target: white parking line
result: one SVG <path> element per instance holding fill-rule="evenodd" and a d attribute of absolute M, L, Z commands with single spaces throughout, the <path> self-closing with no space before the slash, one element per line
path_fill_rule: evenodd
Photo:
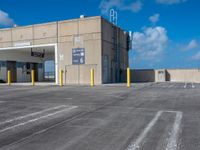
<path fill-rule="evenodd" d="M 173 127 L 170 133 L 170 137 L 168 141 L 168 143 L 165 150 L 177 150 L 178 146 L 177 142 L 178 140 L 180 128 L 182 118 L 183 114 L 182 116 L 183 113 L 178 111 L 158 111 L 157 113 L 151 121 L 146 127 L 140 135 L 136 140 L 136 141 L 130 144 L 126 150 L 135 150 L 140 148 L 141 143 L 148 133 L 156 123 L 161 115 L 162 115 L 163 112 L 171 113 L 175 113 L 176 115 L 175 121 L 174 122 Z"/>
<path fill-rule="evenodd" d="M 23 116 L 17 117 L 9 120 L 3 121 L 5 122 L 0 122 L 0 126 L 1 125 L 8 123 L 12 123 L 11 122 L 23 119 L 37 115 L 41 114 L 45 112 L 53 110 L 67 107 L 70 107 L 66 105 L 61 105 L 59 106 L 58 106 L 50 108 L 40 111 L 33 113 Z"/>
<path fill-rule="evenodd" d="M 169 88 L 175 87 L 175 85 L 169 85 L 168 89 Z"/>
<path fill-rule="evenodd" d="M 67 100 L 72 100 L 72 98 L 70 97 L 68 98 L 63 98 Z"/>
<path fill-rule="evenodd" d="M 22 123 L 20 123 L 16 125 L 5 128 L 1 130 L 0 129 L 0 133 L 13 129 L 17 127 L 27 125 L 27 124 L 35 122 L 39 120 L 54 116 L 54 115 L 64 112 L 69 111 L 73 109 L 77 108 L 77 106 L 73 106 L 59 111 L 57 111 L 53 113 L 51 113 L 47 115 L 36 118 Z"/>
<path fill-rule="evenodd" d="M 171 130 L 171 135 L 168 142 L 166 149 L 167 150 L 176 150 L 178 146 L 177 143 L 179 133 L 181 121 L 182 119 L 182 112 L 177 112 L 176 115 L 175 121 L 173 127 L 172 132 Z"/>
<path fill-rule="evenodd" d="M 140 144 L 144 138 L 145 138 L 147 134 L 155 124 L 163 112 L 164 111 L 159 111 L 151 121 L 146 127 L 134 143 L 133 143 L 129 146 L 128 147 L 126 150 L 135 150 L 139 148 Z"/>

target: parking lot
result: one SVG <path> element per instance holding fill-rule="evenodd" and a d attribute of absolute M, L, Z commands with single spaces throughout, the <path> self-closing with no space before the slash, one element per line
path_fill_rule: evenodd
<path fill-rule="evenodd" d="M 131 88 L 127 88 L 123 85 L 105 85 L 92 87 L 84 86 L 66 86 L 62 87 L 54 86 L 23 86 L 17 85 L 8 87 L 4 85 L 0 85 L 0 149 L 3 150 L 200 150 L 200 85 L 196 84 L 194 89 L 190 83 L 184 88 L 185 83 L 147 83 L 145 84 L 133 84 Z"/>

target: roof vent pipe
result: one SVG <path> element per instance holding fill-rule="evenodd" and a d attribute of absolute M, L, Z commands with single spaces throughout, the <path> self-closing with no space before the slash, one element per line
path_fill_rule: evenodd
<path fill-rule="evenodd" d="M 85 18 L 85 15 L 80 15 L 81 20 L 82 19 Z"/>
<path fill-rule="evenodd" d="M 14 29 L 15 28 L 19 26 L 16 24 L 13 25 Z"/>

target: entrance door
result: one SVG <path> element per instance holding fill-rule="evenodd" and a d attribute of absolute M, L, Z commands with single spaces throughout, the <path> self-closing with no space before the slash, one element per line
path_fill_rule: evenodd
<path fill-rule="evenodd" d="M 11 74 L 11 82 L 17 82 L 17 72 L 16 65 L 16 61 L 7 61 L 7 70 L 10 70 Z"/>
<path fill-rule="evenodd" d="M 164 82 L 165 80 L 165 72 L 163 71 L 158 71 L 158 81 L 160 82 Z"/>

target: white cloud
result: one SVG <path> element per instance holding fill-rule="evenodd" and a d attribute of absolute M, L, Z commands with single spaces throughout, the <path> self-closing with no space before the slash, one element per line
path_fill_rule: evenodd
<path fill-rule="evenodd" d="M 5 26 L 3 27 L 7 26 L 11 26 L 15 24 L 14 23 L 13 19 L 10 18 L 8 14 L 9 13 L 3 12 L 5 11 L 0 10 L 0 26 Z"/>
<path fill-rule="evenodd" d="M 187 48 L 188 50 L 193 49 L 199 46 L 198 45 L 198 44 L 196 40 L 191 40 L 188 45 Z"/>
<path fill-rule="evenodd" d="M 149 20 L 154 24 L 158 22 L 160 17 L 160 14 L 157 13 L 149 17 Z"/>
<path fill-rule="evenodd" d="M 157 3 L 162 4 L 170 5 L 175 4 L 177 4 L 188 1 L 186 0 L 156 0 Z"/>
<path fill-rule="evenodd" d="M 196 40 L 194 39 L 192 40 L 182 49 L 186 51 L 194 49 L 198 47 L 198 44 Z"/>
<path fill-rule="evenodd" d="M 198 60 L 199 62 L 200 58 L 200 50 L 199 52 L 195 54 L 192 58 L 192 60 Z"/>
<path fill-rule="evenodd" d="M 128 10 L 132 10 L 130 11 L 136 12 L 140 11 L 142 9 L 143 3 L 142 2 L 138 0 L 138 1 L 132 3 L 131 5 L 126 7 L 127 9 Z"/>
<path fill-rule="evenodd" d="M 103 14 L 107 14 L 111 8 L 115 8 L 115 9 L 123 11 L 124 10 L 132 11 L 133 12 L 137 12 L 141 10 L 143 5 L 143 3 L 139 0 L 137 0 L 131 3 L 125 0 L 102 0 L 99 7 L 101 9 L 101 13 Z"/>
<path fill-rule="evenodd" d="M 164 27 L 158 26 L 153 28 L 151 27 L 144 29 L 143 32 L 137 32 L 133 33 L 133 39 L 132 43 L 133 49 L 134 50 L 136 51 L 138 55 L 138 59 L 142 59 L 151 60 L 156 58 L 158 59 L 162 56 L 164 51 L 166 47 L 168 42 L 168 38 L 166 29 Z"/>

